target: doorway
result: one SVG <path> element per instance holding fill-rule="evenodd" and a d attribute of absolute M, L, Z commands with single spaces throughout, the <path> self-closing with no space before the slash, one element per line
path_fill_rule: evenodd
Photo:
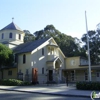
<path fill-rule="evenodd" d="M 49 70 L 49 81 L 53 81 L 53 70 Z"/>
<path fill-rule="evenodd" d="M 38 79 L 37 68 L 32 68 L 32 83 L 37 83 L 38 81 Z"/>
<path fill-rule="evenodd" d="M 96 81 L 100 81 L 100 73 L 99 70 L 96 74 Z"/>

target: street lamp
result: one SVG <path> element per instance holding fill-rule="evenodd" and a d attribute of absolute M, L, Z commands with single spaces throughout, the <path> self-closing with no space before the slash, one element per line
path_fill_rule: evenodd
<path fill-rule="evenodd" d="M 89 81 L 91 81 L 91 67 L 90 56 L 89 43 L 88 32 L 88 28 L 87 21 L 86 10 L 85 12 L 85 16 L 86 26 L 87 38 L 87 42 L 88 54 L 88 58 L 89 70 Z"/>

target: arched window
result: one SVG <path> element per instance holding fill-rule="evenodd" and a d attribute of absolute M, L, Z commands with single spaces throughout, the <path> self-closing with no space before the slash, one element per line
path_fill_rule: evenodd
<path fill-rule="evenodd" d="M 26 63 L 26 55 L 24 53 L 23 58 L 23 64 Z"/>
<path fill-rule="evenodd" d="M 12 38 L 12 33 L 9 33 L 9 38 Z"/>
<path fill-rule="evenodd" d="M 44 68 L 42 68 L 42 74 L 44 74 Z"/>
<path fill-rule="evenodd" d="M 4 33 L 2 33 L 2 39 L 4 39 Z"/>
<path fill-rule="evenodd" d="M 19 33 L 19 41 L 21 39 L 21 35 Z"/>
<path fill-rule="evenodd" d="M 42 48 L 42 55 L 44 55 L 44 48 Z"/>

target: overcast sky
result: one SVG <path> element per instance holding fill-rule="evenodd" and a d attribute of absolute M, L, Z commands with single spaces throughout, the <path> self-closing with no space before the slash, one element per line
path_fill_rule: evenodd
<path fill-rule="evenodd" d="M 18 25 L 22 30 L 28 30 L 32 33 L 34 33 L 34 32 L 42 29 L 47 25 L 53 24 L 55 27 L 57 29 L 63 33 L 68 34 L 66 35 L 71 35 L 72 37 L 76 37 L 81 38 L 84 33 L 86 33 L 85 18 L 85 9 L 87 12 L 88 30 L 95 30 L 98 23 L 100 23 L 100 0 L 1 0 L 0 3 L 0 29 L 1 29 L 7 25 L 12 22 L 12 17 L 14 17 L 14 23 Z"/>

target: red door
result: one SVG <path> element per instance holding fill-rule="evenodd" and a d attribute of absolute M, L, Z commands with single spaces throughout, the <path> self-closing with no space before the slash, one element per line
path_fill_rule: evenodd
<path fill-rule="evenodd" d="M 38 82 L 37 69 L 38 68 L 32 68 L 32 81 L 33 83 L 37 83 Z"/>

